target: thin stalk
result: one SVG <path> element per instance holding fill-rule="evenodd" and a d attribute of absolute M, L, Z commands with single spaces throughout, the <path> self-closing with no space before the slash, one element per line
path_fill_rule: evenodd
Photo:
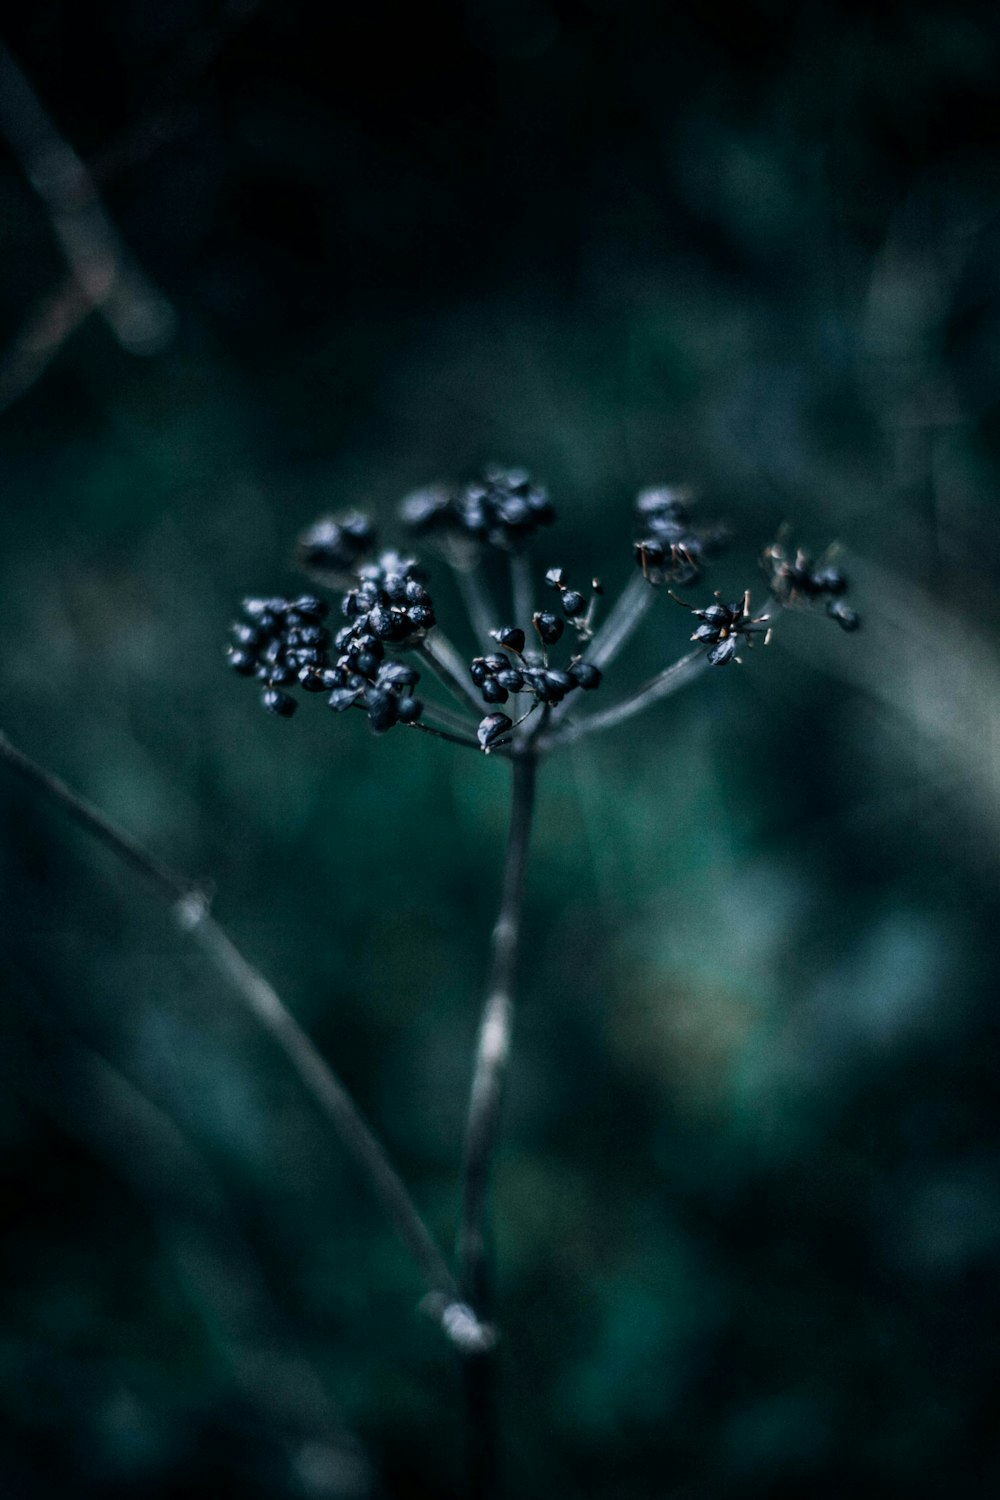
<path fill-rule="evenodd" d="M 531 576 L 530 560 L 525 553 L 511 553 L 510 560 L 512 602 L 514 617 L 513 623 L 523 629 L 529 634 L 534 610 L 534 591 Z"/>
<path fill-rule="evenodd" d="M 432 1295 L 427 1300 L 451 1339 L 464 1348 L 489 1342 L 487 1331 L 461 1320 L 462 1338 L 451 1331 L 456 1309 L 466 1314 L 458 1300 L 458 1290 L 442 1253 L 390 1159 L 348 1091 L 285 1006 L 272 986 L 246 959 L 210 913 L 206 899 L 195 883 L 155 858 L 127 832 L 53 774 L 33 761 L 0 734 L 0 760 L 48 797 L 134 871 L 146 878 L 171 908 L 182 929 L 190 935 L 275 1041 L 367 1180 L 381 1206 L 408 1249 Z"/>
<path fill-rule="evenodd" d="M 596 633 L 585 654 L 588 661 L 602 668 L 616 656 L 637 627 L 653 603 L 655 591 L 641 573 L 636 572 L 622 591 L 601 627 Z"/>
<path fill-rule="evenodd" d="M 407 726 L 453 744 L 472 749 L 478 754 L 482 752 L 477 740 L 468 735 L 459 735 L 426 723 L 421 719 Z"/>
<path fill-rule="evenodd" d="M 426 700 L 422 722 L 431 717 L 441 726 L 449 729 L 456 733 L 470 734 L 476 729 L 478 721 L 473 722 L 465 715 L 456 712 L 434 700 Z"/>
<path fill-rule="evenodd" d="M 452 568 L 469 620 L 478 643 L 485 650 L 496 649 L 492 642 L 490 632 L 502 623 L 498 617 L 496 607 L 487 589 L 479 567 L 469 568 L 453 564 Z"/>
<path fill-rule="evenodd" d="M 416 648 L 418 653 L 452 695 L 475 713 L 477 722 L 483 717 L 483 704 L 476 698 L 468 679 L 468 666 L 447 637 L 436 627 Z"/>
<path fill-rule="evenodd" d="M 476 1050 L 466 1130 L 461 1223 L 459 1231 L 460 1291 L 462 1302 L 472 1310 L 481 1326 L 487 1326 L 490 1296 L 485 1227 L 487 1199 L 499 1129 L 500 1112 L 510 1052 L 514 1010 L 514 984 L 521 929 L 525 874 L 533 813 L 537 763 L 533 747 L 527 747 L 514 757 L 511 815 L 503 870 L 500 909 L 492 936 L 492 957 Z M 479 1500 L 496 1492 L 498 1467 L 498 1437 L 495 1403 L 496 1360 L 492 1346 L 471 1353 L 465 1362 L 466 1403 L 469 1447 L 469 1498 Z"/>
<path fill-rule="evenodd" d="M 566 726 L 539 740 L 539 750 L 547 750 L 574 742 L 583 737 L 602 730 L 614 728 L 672 694 L 700 675 L 708 666 L 707 652 L 703 649 L 694 651 L 683 657 L 642 686 L 633 696 L 605 710 Z"/>
<path fill-rule="evenodd" d="M 150 282 L 124 245 L 81 158 L 58 133 L 29 80 L 4 44 L 0 41 L 0 130 L 41 202 L 76 283 L 88 304 L 101 314 L 124 349 L 137 355 L 159 352 L 173 336 L 177 317 L 163 293 Z"/>

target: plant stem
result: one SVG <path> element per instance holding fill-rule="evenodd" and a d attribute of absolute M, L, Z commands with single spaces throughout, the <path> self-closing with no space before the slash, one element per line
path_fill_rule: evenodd
<path fill-rule="evenodd" d="M 478 721 L 472 722 L 466 715 L 455 712 L 448 707 L 432 699 L 426 699 L 422 721 L 433 718 L 440 727 L 451 729 L 455 733 L 472 734 L 476 730 Z"/>
<path fill-rule="evenodd" d="M 407 726 L 456 745 L 466 748 L 470 748 L 478 754 L 483 754 L 477 740 L 468 735 L 459 735 L 427 723 L 421 719 Z"/>
<path fill-rule="evenodd" d="M 473 568 L 460 566 L 456 563 L 451 566 L 478 645 L 485 650 L 495 649 L 489 633 L 501 623 L 497 616 L 496 608 L 486 589 L 478 564 Z"/>
<path fill-rule="evenodd" d="M 459 1236 L 460 1284 L 461 1301 L 472 1309 L 481 1327 L 487 1323 L 490 1298 L 485 1226 L 486 1206 L 510 1049 L 514 1010 L 514 983 L 522 920 L 525 873 L 533 814 L 537 763 L 534 748 L 528 745 L 514 755 L 511 815 L 503 869 L 501 902 L 492 937 L 492 957 L 476 1050 L 466 1130 L 462 1212 Z M 496 1358 L 492 1347 L 470 1353 L 464 1364 L 469 1451 L 469 1500 L 480 1500 L 496 1492 L 498 1437 L 495 1403 Z"/>
<path fill-rule="evenodd" d="M 633 696 L 603 711 L 568 725 L 539 740 L 539 750 L 546 750 L 571 743 L 591 733 L 616 727 L 664 698 L 668 697 L 701 674 L 708 666 L 707 652 L 702 649 L 688 653 L 642 686 Z"/>
<path fill-rule="evenodd" d="M 477 723 L 483 716 L 483 703 L 477 699 L 468 682 L 468 667 L 450 640 L 436 627 L 416 648 L 417 652 L 453 696 L 460 701 L 475 714 Z"/>
<path fill-rule="evenodd" d="M 637 627 L 653 602 L 656 591 L 640 573 L 636 572 L 622 591 L 601 628 L 597 631 L 589 648 L 586 652 L 586 660 L 601 668 L 614 658 Z"/>
<path fill-rule="evenodd" d="M 534 609 L 534 593 L 531 577 L 530 561 L 527 555 L 522 553 L 512 553 L 510 557 L 511 584 L 512 590 L 513 623 L 521 628 L 531 637 L 531 628 Z"/>
<path fill-rule="evenodd" d="M 49 771 L 37 764 L 0 734 L 0 760 L 46 795 L 132 869 L 144 876 L 167 902 L 183 930 L 190 935 L 280 1047 L 310 1095 L 336 1131 L 414 1259 L 432 1297 L 428 1299 L 451 1340 L 463 1348 L 489 1342 L 488 1334 L 470 1320 L 460 1321 L 461 1337 L 453 1333 L 451 1314 L 458 1304 L 458 1290 L 442 1253 L 390 1159 L 348 1091 L 264 977 L 252 967 L 209 911 L 206 899 L 194 882 L 157 860 L 127 832 Z"/>

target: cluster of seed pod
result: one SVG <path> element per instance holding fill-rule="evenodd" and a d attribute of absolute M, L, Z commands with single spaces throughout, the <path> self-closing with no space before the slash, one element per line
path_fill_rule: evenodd
<path fill-rule="evenodd" d="M 830 563 L 828 554 L 817 563 L 801 548 L 790 552 L 780 534 L 778 540 L 765 549 L 760 560 L 772 595 L 783 606 L 794 608 L 807 606 L 825 599 L 825 611 L 844 631 L 853 632 L 860 627 L 860 616 L 842 599 L 848 588 L 848 580 L 841 570 Z"/>
<path fill-rule="evenodd" d="M 635 558 L 645 577 L 655 585 L 689 583 L 699 576 L 705 563 L 723 551 L 730 537 L 726 528 L 720 525 L 700 527 L 694 523 L 691 508 L 693 496 L 687 488 L 660 485 L 642 490 L 637 497 L 635 507 L 640 534 L 634 545 Z"/>
<path fill-rule="evenodd" d="M 330 516 L 320 518 L 300 537 L 298 549 L 299 560 L 303 568 L 319 580 L 331 586 L 348 587 L 354 570 L 363 558 L 373 551 L 376 538 L 375 528 L 369 517 L 358 511 L 337 518 Z"/>
<path fill-rule="evenodd" d="M 406 525 L 419 535 L 437 534 L 478 546 L 484 543 L 503 552 L 521 551 L 540 527 L 550 525 L 556 518 L 545 487 L 534 483 L 524 469 L 508 469 L 495 466 L 486 469 L 481 478 L 455 489 L 444 486 L 433 486 L 413 493 L 402 502 L 400 514 Z"/>
<path fill-rule="evenodd" d="M 289 689 L 297 687 L 309 693 L 328 692 L 329 706 L 338 712 L 354 706 L 366 709 L 372 729 L 379 734 L 399 723 L 416 723 L 424 707 L 412 694 L 420 675 L 410 663 L 385 660 L 386 646 L 406 647 L 417 643 L 434 623 L 433 604 L 411 561 L 387 552 L 377 561 L 358 567 L 355 586 L 344 594 L 340 607 L 348 622 L 332 640 L 325 623 L 330 607 L 323 601 L 308 595 L 297 599 L 246 599 L 243 604 L 244 619 L 234 624 L 227 659 L 239 675 L 254 676 L 264 682 L 263 707 L 282 718 L 295 713 L 298 702 Z"/>
<path fill-rule="evenodd" d="M 598 667 L 579 656 L 573 656 L 564 669 L 550 665 L 545 651 L 527 651 L 525 632 L 516 626 L 506 626 L 492 632 L 501 650 L 474 658 L 470 667 L 470 675 L 487 705 L 505 704 L 512 695 L 524 695 L 528 702 L 527 713 L 538 706 L 553 707 L 575 690 L 592 691 L 600 686 L 602 674 Z M 486 751 L 514 728 L 514 722 L 506 713 L 494 712 L 481 721 L 478 732 L 479 743 Z M 564 621 L 556 615 L 538 611 L 532 620 L 543 648 L 553 644 L 564 634 Z"/>
<path fill-rule="evenodd" d="M 323 623 L 330 609 L 325 602 L 312 596 L 303 596 L 293 600 L 282 598 L 247 598 L 242 603 L 243 618 L 232 625 L 232 640 L 227 655 L 230 666 L 239 675 L 259 678 L 264 684 L 262 703 L 267 710 L 282 717 L 289 717 L 296 711 L 297 701 L 285 688 L 297 684 L 308 687 L 315 674 L 329 667 L 330 632 Z"/>
<path fill-rule="evenodd" d="M 703 609 L 692 609 L 692 613 L 702 622 L 690 636 L 695 643 L 711 646 L 707 658 L 710 665 L 722 666 L 739 659 L 736 654 L 742 641 L 752 647 L 755 635 L 768 629 L 768 616 L 752 617 L 750 609 L 750 594 L 748 589 L 740 600 L 728 604 L 723 601 L 720 594 L 716 594 L 716 603 Z"/>
<path fill-rule="evenodd" d="M 363 564 L 357 568 L 358 583 L 344 595 L 341 608 L 346 618 L 383 642 L 403 646 L 419 641 L 435 623 L 433 604 L 414 559 L 406 558 L 395 552 L 386 552 L 376 561 Z"/>
<path fill-rule="evenodd" d="M 298 706 L 291 689 L 326 693 L 332 709 L 363 708 L 375 733 L 420 720 L 424 705 L 413 695 L 420 675 L 411 663 L 390 658 L 391 651 L 420 646 L 436 622 L 433 604 L 415 560 L 391 550 L 372 560 L 376 529 L 365 515 L 354 513 L 320 519 L 300 538 L 299 558 L 309 573 L 342 590 L 341 609 L 346 622 L 333 639 L 326 623 L 329 607 L 316 597 L 246 599 L 227 653 L 232 670 L 263 683 L 263 705 L 270 713 L 289 718 Z M 470 676 L 490 711 L 478 725 L 478 742 L 485 751 L 498 746 L 535 709 L 552 710 L 575 690 L 590 691 L 601 685 L 601 667 L 585 658 L 602 587 L 595 578 L 588 594 L 570 585 L 563 568 L 552 567 L 544 581 L 559 597 L 552 608 L 535 611 L 531 622 L 539 645 L 528 648 L 524 629 L 512 624 L 491 632 L 499 649 L 471 661 Z M 448 538 L 449 561 L 463 572 L 478 559 L 484 544 L 515 554 L 555 516 L 545 491 L 522 470 L 492 468 L 479 481 L 455 488 L 437 487 L 412 494 L 402 505 L 411 529 Z M 724 527 L 694 525 L 689 490 L 661 485 L 641 491 L 635 504 L 642 534 L 634 549 L 644 576 L 655 585 L 693 580 L 729 539 Z M 847 632 L 859 628 L 859 615 L 844 602 L 847 579 L 826 553 L 817 563 L 803 549 L 790 550 L 782 533 L 761 559 L 772 597 L 783 607 L 819 605 Z M 667 591 L 699 621 L 691 640 L 706 648 L 709 665 L 725 666 L 767 626 L 767 615 L 751 616 L 749 592 L 731 604 L 716 593 L 716 602 L 698 610 Z M 603 664 L 611 660 L 637 620 L 633 588 L 606 623 L 611 634 L 593 652 Z M 550 661 L 549 652 L 570 629 L 578 650 L 562 667 Z M 459 664 L 445 665 L 427 645 L 436 669 L 467 699 Z M 499 708 L 518 696 L 526 708 L 515 721 Z"/>
<path fill-rule="evenodd" d="M 329 706 L 339 713 L 356 706 L 367 711 L 370 726 L 374 733 L 381 734 L 398 724 L 411 724 L 420 720 L 424 705 L 412 695 L 421 675 L 410 663 L 383 659 L 384 648 L 379 640 L 363 632 L 355 635 L 349 627 L 338 635 L 338 643 L 343 636 L 344 649 L 333 669 L 323 675 L 322 688 L 331 687 Z"/>
<path fill-rule="evenodd" d="M 581 641 L 588 641 L 593 633 L 593 621 L 598 599 L 603 595 L 603 587 L 597 578 L 592 579 L 590 597 L 569 585 L 563 567 L 552 567 L 545 573 L 545 582 L 549 588 L 558 592 L 562 614 L 574 629 Z M 534 616 L 533 622 L 544 646 L 554 644 L 562 635 L 564 627 L 563 621 L 555 612 L 543 611 Z"/>

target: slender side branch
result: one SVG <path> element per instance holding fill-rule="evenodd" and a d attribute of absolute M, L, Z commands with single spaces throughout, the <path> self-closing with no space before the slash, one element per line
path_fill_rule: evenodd
<path fill-rule="evenodd" d="M 534 611 L 534 592 L 531 577 L 531 567 L 529 557 L 523 553 L 511 553 L 510 560 L 512 603 L 514 618 L 513 622 L 530 634 L 530 628 Z"/>
<path fill-rule="evenodd" d="M 476 1309 L 484 1290 L 485 1254 L 483 1220 L 510 1047 L 513 1018 L 513 990 L 521 927 L 525 874 L 534 803 L 536 763 L 533 751 L 519 754 L 513 761 L 513 798 L 503 872 L 501 904 L 492 939 L 492 960 L 477 1044 L 466 1131 L 462 1219 L 460 1233 L 461 1288 L 463 1299 Z"/>
<path fill-rule="evenodd" d="M 535 748 L 527 746 L 513 758 L 513 800 L 503 872 L 500 908 L 492 939 L 492 959 L 476 1049 L 466 1131 L 462 1210 L 459 1237 L 461 1301 L 473 1312 L 481 1326 L 491 1327 L 485 1310 L 489 1303 L 485 1223 L 487 1198 L 498 1133 L 501 1105 L 510 1051 L 514 1009 L 514 983 L 521 927 L 525 873 L 533 813 L 536 772 Z M 491 1348 L 469 1351 L 465 1373 L 469 1452 L 469 1496 L 478 1499 L 496 1492 L 498 1470 L 498 1446 L 494 1388 L 494 1359 Z"/>
<path fill-rule="evenodd" d="M 89 304 L 101 313 L 123 348 L 133 353 L 152 354 L 164 347 L 174 332 L 176 317 L 167 299 L 146 277 L 123 244 L 117 230 L 101 202 L 95 184 L 80 158 L 58 133 L 28 79 L 6 47 L 0 41 L 0 129 L 46 209 L 53 230 L 80 289 Z"/>
<path fill-rule="evenodd" d="M 468 670 L 466 664 L 450 641 L 439 629 L 435 628 L 416 648 L 418 653 L 452 695 L 473 711 L 477 724 L 483 714 L 483 705 L 476 697 L 468 681 Z"/>
<path fill-rule="evenodd" d="M 697 650 L 687 654 L 648 682 L 631 697 L 601 712 L 589 716 L 554 732 L 539 740 L 539 750 L 546 750 L 571 743 L 594 732 L 615 727 L 674 693 L 701 674 L 709 666 L 707 654 L 704 650 Z"/>
<path fill-rule="evenodd" d="M 470 569 L 453 562 L 452 570 L 478 644 L 486 650 L 496 649 L 489 633 L 501 624 L 494 602 L 490 597 L 478 566 Z"/>
<path fill-rule="evenodd" d="M 189 933 L 279 1045 L 299 1077 L 367 1179 L 380 1204 L 411 1253 L 432 1296 L 427 1301 L 451 1339 L 464 1349 L 488 1347 L 492 1336 L 459 1303 L 456 1285 L 442 1254 L 386 1152 L 342 1083 L 264 977 L 252 967 L 208 910 L 208 902 L 194 883 L 154 858 L 129 834 L 49 771 L 45 770 L 0 735 L 0 760 L 45 794 L 128 865 L 148 879 L 172 908 L 183 930 Z"/>
<path fill-rule="evenodd" d="M 641 573 L 635 572 L 622 591 L 601 627 L 597 632 L 586 653 L 586 660 L 602 668 L 616 656 L 637 627 L 653 603 L 655 591 Z"/>
<path fill-rule="evenodd" d="M 477 727 L 477 723 L 472 722 L 467 715 L 459 713 L 433 699 L 425 700 L 423 722 L 432 718 L 437 726 L 450 729 L 453 733 L 472 734 Z"/>
<path fill-rule="evenodd" d="M 409 725 L 409 727 L 453 744 L 466 748 L 470 748 L 478 754 L 482 753 L 477 740 L 468 735 L 459 735 L 427 723 L 421 719 Z"/>

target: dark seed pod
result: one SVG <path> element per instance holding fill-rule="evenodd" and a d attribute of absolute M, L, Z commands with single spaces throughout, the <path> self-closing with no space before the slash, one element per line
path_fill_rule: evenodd
<path fill-rule="evenodd" d="M 396 698 L 389 693 L 373 692 L 369 696 L 366 704 L 368 712 L 370 726 L 374 733 L 379 734 L 384 733 L 395 725 L 398 719 L 398 704 Z"/>
<path fill-rule="evenodd" d="M 731 635 L 719 642 L 708 654 L 708 662 L 712 665 L 724 665 L 731 661 L 735 656 L 739 643 L 738 636 Z"/>
<path fill-rule="evenodd" d="M 519 655 L 523 652 L 525 644 L 525 635 L 523 630 L 517 627 L 507 626 L 491 633 L 499 644 Z"/>
<path fill-rule="evenodd" d="M 485 702 L 493 704 L 506 702 L 509 696 L 507 691 L 495 677 L 489 677 L 482 685 L 481 692 Z"/>
<path fill-rule="evenodd" d="M 364 554 L 372 549 L 375 539 L 374 528 L 367 517 L 356 513 L 338 520 L 331 517 L 322 518 L 311 526 L 302 536 L 299 543 L 299 557 L 303 566 L 323 579 L 332 581 L 349 572 Z"/>
<path fill-rule="evenodd" d="M 550 612 L 538 612 L 533 617 L 533 623 L 541 641 L 545 645 L 552 645 L 558 642 L 563 633 L 565 628 L 563 620 Z"/>
<path fill-rule="evenodd" d="M 414 629 L 425 630 L 431 629 L 436 622 L 436 618 L 430 605 L 418 604 L 410 607 L 408 613 L 409 622 Z"/>
<path fill-rule="evenodd" d="M 844 631 L 851 633 L 859 629 L 861 624 L 860 616 L 851 608 L 838 599 L 830 601 L 827 606 L 827 614 L 835 620 Z"/>
<path fill-rule="evenodd" d="M 358 701 L 361 689 L 352 687 L 340 687 L 331 692 L 328 702 L 330 708 L 337 712 L 342 712 L 352 707 Z"/>
<path fill-rule="evenodd" d="M 483 718 L 478 727 L 477 736 L 480 746 L 487 753 L 493 745 L 513 727 L 512 720 L 504 713 L 494 713 Z"/>
<path fill-rule="evenodd" d="M 227 652 L 227 660 L 231 669 L 238 674 L 244 676 L 253 676 L 257 666 L 257 659 L 250 651 L 231 647 Z"/>
<path fill-rule="evenodd" d="M 367 678 L 374 678 L 379 668 L 379 660 L 373 652 L 363 650 L 352 657 L 352 662 L 357 672 Z"/>
<path fill-rule="evenodd" d="M 358 655 L 363 652 L 372 656 L 379 662 L 384 658 L 385 652 L 383 643 L 367 631 L 362 631 L 353 637 L 348 648 L 348 654 Z"/>
<path fill-rule="evenodd" d="M 509 658 L 502 653 L 492 653 L 483 658 L 485 666 L 490 673 L 494 673 L 506 670 L 511 666 Z"/>
<path fill-rule="evenodd" d="M 242 602 L 241 607 L 244 614 L 252 620 L 259 620 L 264 616 L 272 613 L 270 607 L 271 601 L 260 598 L 245 598 Z"/>
<path fill-rule="evenodd" d="M 586 611 L 587 602 L 583 595 L 577 591 L 567 589 L 562 596 L 562 607 L 565 615 L 570 618 L 574 618 Z"/>
<path fill-rule="evenodd" d="M 600 669 L 590 663 L 581 660 L 572 663 L 568 670 L 570 675 L 582 690 L 592 690 L 598 688 L 602 680 L 602 674 Z"/>
<path fill-rule="evenodd" d="M 368 626 L 374 636 L 381 640 L 390 640 L 394 638 L 397 628 L 397 621 L 391 610 L 381 605 L 376 605 L 369 613 L 367 619 Z"/>
<path fill-rule="evenodd" d="M 524 680 L 520 671 L 512 668 L 497 673 L 496 680 L 500 686 L 511 692 L 519 692 L 523 688 Z"/>
<path fill-rule="evenodd" d="M 411 687 L 419 680 L 419 674 L 417 670 L 406 662 L 390 662 L 383 665 L 379 673 L 379 685 L 384 686 L 388 685 L 400 687 Z"/>
<path fill-rule="evenodd" d="M 298 681 L 302 688 L 308 692 L 315 693 L 324 691 L 326 686 L 324 679 L 324 675 L 312 666 L 303 666 L 298 673 Z"/>
<path fill-rule="evenodd" d="M 405 724 L 411 724 L 417 722 L 422 715 L 424 706 L 422 702 L 411 697 L 399 699 L 397 709 L 399 721 Z"/>
<path fill-rule="evenodd" d="M 292 696 L 276 688 L 267 688 L 262 695 L 262 702 L 265 709 L 276 716 L 285 717 L 291 717 L 297 710 L 297 702 Z"/>
<path fill-rule="evenodd" d="M 424 533 L 457 525 L 457 512 L 451 491 L 442 484 L 413 492 L 401 502 L 400 513 L 404 523 L 417 533 Z"/>
<path fill-rule="evenodd" d="M 305 619 L 318 623 L 325 619 L 329 613 L 329 603 L 314 596 L 302 596 L 292 602 L 292 609 Z"/>
<path fill-rule="evenodd" d="M 834 567 L 827 567 L 819 570 L 813 574 L 812 581 L 816 592 L 824 592 L 834 596 L 843 594 L 848 586 L 848 581 L 845 575 L 841 570 Z"/>
<path fill-rule="evenodd" d="M 545 672 L 545 680 L 549 687 L 563 694 L 570 692 L 578 686 L 576 679 L 570 673 L 560 670 L 552 669 Z"/>
<path fill-rule="evenodd" d="M 258 648 L 262 643 L 263 636 L 261 630 L 257 626 L 243 622 L 236 622 L 232 627 L 233 640 L 236 645 L 253 649 Z"/>
<path fill-rule="evenodd" d="M 311 646 L 328 647 L 330 643 L 330 633 L 324 627 L 317 625 L 307 625 L 295 632 L 299 637 L 302 645 Z"/>

